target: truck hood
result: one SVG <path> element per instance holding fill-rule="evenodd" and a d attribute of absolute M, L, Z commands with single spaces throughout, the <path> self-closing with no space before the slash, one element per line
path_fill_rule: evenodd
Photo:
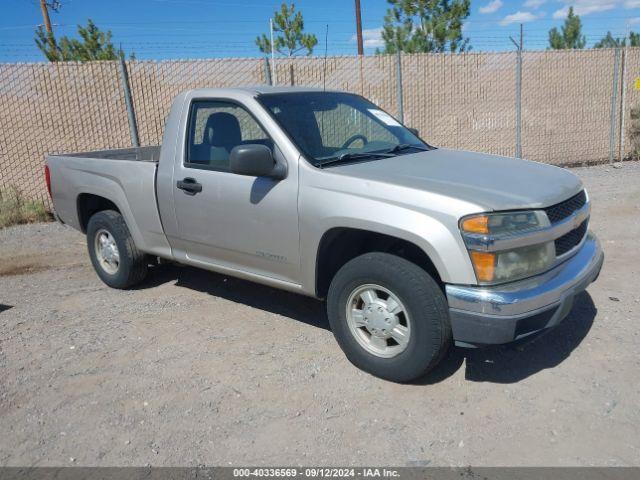
<path fill-rule="evenodd" d="M 565 169 L 536 162 L 501 156 L 445 149 L 434 150 L 332 167 L 328 171 L 365 180 L 378 181 L 440 194 L 473 203 L 487 210 L 502 210 L 545 207 L 561 202 L 582 190 L 582 183 L 578 177 Z"/>

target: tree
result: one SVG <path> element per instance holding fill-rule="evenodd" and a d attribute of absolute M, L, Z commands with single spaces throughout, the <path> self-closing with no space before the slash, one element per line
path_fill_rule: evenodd
<path fill-rule="evenodd" d="M 470 49 L 469 39 L 463 36 L 462 28 L 464 20 L 470 15 L 470 0 L 387 0 L 391 6 L 385 15 L 382 35 L 385 45 L 383 53 L 394 53 L 401 51 L 410 53 L 425 52 L 465 51 Z"/>
<path fill-rule="evenodd" d="M 35 43 L 49 61 L 53 62 L 62 61 L 78 61 L 82 62 L 100 60 L 115 60 L 125 56 L 123 49 L 116 49 L 111 41 L 112 35 L 111 31 L 103 32 L 89 19 L 86 27 L 78 26 L 78 33 L 81 39 L 75 39 L 63 36 L 58 43 L 52 34 L 48 34 L 40 25 L 36 31 Z M 134 54 L 130 54 L 130 59 L 135 58 Z"/>
<path fill-rule="evenodd" d="M 626 38 L 614 38 L 609 30 L 606 36 L 596 43 L 593 48 L 612 48 L 625 47 L 627 43 Z M 629 45 L 632 47 L 640 46 L 640 33 L 630 32 L 629 37 Z"/>
<path fill-rule="evenodd" d="M 595 43 L 593 48 L 615 48 L 620 47 L 625 45 L 625 39 L 615 38 L 612 35 L 610 31 L 608 31 L 605 37 L 603 37 L 599 42 Z"/>
<path fill-rule="evenodd" d="M 560 32 L 555 26 L 549 32 L 549 44 L 551 49 L 581 49 L 585 47 L 586 43 L 586 39 L 582 32 L 582 24 L 579 16 L 574 13 L 573 7 L 570 7 L 566 18 Z"/>
<path fill-rule="evenodd" d="M 282 3 L 280 11 L 274 13 L 273 29 L 275 34 L 274 43 L 274 50 L 281 54 L 291 57 L 306 49 L 306 56 L 311 54 L 318 41 L 315 35 L 304 33 L 304 23 L 301 11 L 295 12 L 295 6 L 293 3 L 288 6 L 286 3 Z M 270 36 L 264 34 L 256 38 L 256 44 L 262 53 L 271 53 L 271 45 Z"/>

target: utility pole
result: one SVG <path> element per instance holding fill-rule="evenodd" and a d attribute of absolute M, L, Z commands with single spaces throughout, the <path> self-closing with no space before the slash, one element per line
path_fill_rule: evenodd
<path fill-rule="evenodd" d="M 361 13 L 360 0 L 355 0 L 356 25 L 357 33 L 357 41 L 358 55 L 363 56 L 363 45 L 362 30 Z"/>
<path fill-rule="evenodd" d="M 50 35 L 54 34 L 53 33 L 51 24 L 48 10 L 48 6 L 46 2 L 46 0 L 40 0 L 40 4 L 44 21 L 46 32 Z"/>
<path fill-rule="evenodd" d="M 55 51 L 57 48 L 53 32 L 48 10 L 49 6 L 46 0 L 40 0 L 40 4 L 48 40 L 52 51 Z M 54 2 L 52 6 L 53 10 L 57 10 L 58 4 L 57 2 Z"/>

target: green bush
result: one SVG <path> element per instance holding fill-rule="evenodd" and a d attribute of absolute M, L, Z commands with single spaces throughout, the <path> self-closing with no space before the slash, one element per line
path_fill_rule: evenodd
<path fill-rule="evenodd" d="M 13 225 L 46 221 L 50 221 L 52 218 L 51 214 L 46 211 L 44 204 L 40 201 L 26 199 L 20 191 L 13 186 L 5 190 L 0 190 L 0 228 L 7 227 Z"/>

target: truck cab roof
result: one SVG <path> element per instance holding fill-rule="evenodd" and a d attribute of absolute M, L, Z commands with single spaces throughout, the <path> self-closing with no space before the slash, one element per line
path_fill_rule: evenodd
<path fill-rule="evenodd" d="M 320 88 L 296 86 L 280 86 L 258 85 L 256 86 L 222 88 L 201 88 L 188 91 L 193 95 L 205 97 L 214 96 L 212 97 L 233 94 L 248 95 L 253 97 L 257 95 L 277 93 L 280 94 L 286 93 L 323 92 L 336 92 L 336 90 L 327 90 Z"/>

